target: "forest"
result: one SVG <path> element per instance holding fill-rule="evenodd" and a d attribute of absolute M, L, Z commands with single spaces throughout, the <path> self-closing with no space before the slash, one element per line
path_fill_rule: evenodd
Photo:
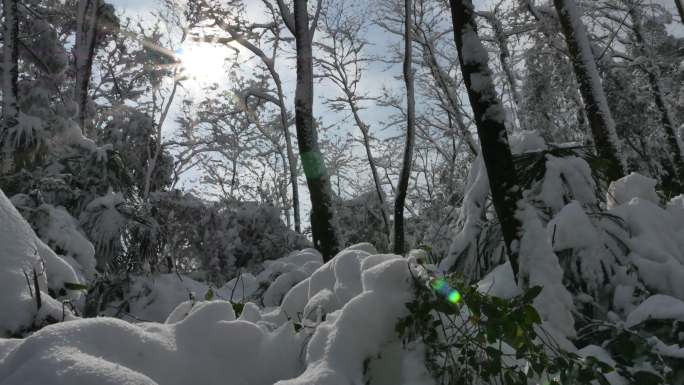
<path fill-rule="evenodd" d="M 684 0 L 2 0 L 0 115 L 0 385 L 652 385 L 684 384 Z"/>

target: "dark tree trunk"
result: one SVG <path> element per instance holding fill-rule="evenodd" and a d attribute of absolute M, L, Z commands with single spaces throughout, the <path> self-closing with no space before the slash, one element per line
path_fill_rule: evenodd
<path fill-rule="evenodd" d="M 644 57 L 647 61 L 645 71 L 648 77 L 651 87 L 655 104 L 660 115 L 662 125 L 666 135 L 668 148 L 672 158 L 672 164 L 674 168 L 677 183 L 671 184 L 674 188 L 673 195 L 679 195 L 682 191 L 682 187 L 684 183 L 684 162 L 676 134 L 675 125 L 672 119 L 667 103 L 664 99 L 659 77 L 657 64 L 653 62 L 653 56 L 650 48 L 644 38 L 642 28 L 642 14 L 638 4 L 633 1 L 628 1 L 629 13 L 632 23 L 632 27 L 639 55 Z"/>
<path fill-rule="evenodd" d="M 610 112 L 585 27 L 581 22 L 580 15 L 574 0 L 554 0 L 554 4 L 558 14 L 561 28 L 567 44 L 570 57 L 579 86 L 587 116 L 598 155 L 606 161 L 605 173 L 608 180 L 616 180 L 624 175 L 624 167 L 620 158 L 619 145 L 615 129 L 615 125 Z"/>
<path fill-rule="evenodd" d="M 407 98 L 407 121 L 406 138 L 402 166 L 397 187 L 394 205 L 394 214 L 393 249 L 394 253 L 403 255 L 405 246 L 404 213 L 404 209 L 412 165 L 415 134 L 415 112 L 414 79 L 412 68 L 412 51 L 413 7 L 412 0 L 404 0 L 405 8 L 404 43 L 405 45 L 403 67 L 403 75 L 406 88 Z"/>
<path fill-rule="evenodd" d="M 2 88 L 3 94 L 2 117 L 2 132 L 5 133 L 7 129 L 17 123 L 18 113 L 17 95 L 18 85 L 18 25 L 17 0 L 3 0 L 3 14 L 4 18 L 3 33 L 3 49 Z"/>
<path fill-rule="evenodd" d="M 455 41 L 459 55 L 459 62 L 473 112 L 481 145 L 481 151 L 491 186 L 492 200 L 501 228 L 512 269 L 517 278 L 518 272 L 518 245 L 521 233 L 521 222 L 516 218 L 517 204 L 522 198 L 521 190 L 508 141 L 504 118 L 504 110 L 497 96 L 488 62 L 488 55 L 477 34 L 477 27 L 474 16 L 474 8 L 471 0 L 450 0 Z"/>
<path fill-rule="evenodd" d="M 78 123 L 85 137 L 93 137 L 93 134 L 89 128 L 87 116 L 88 91 L 92 70 L 93 59 L 95 52 L 96 39 L 98 24 L 99 0 L 79 0 L 77 11 L 77 22 L 76 39 L 74 47 L 74 58 L 76 74 L 74 95 L 78 108 Z"/>
<path fill-rule="evenodd" d="M 17 0 L 3 0 L 3 14 L 4 18 L 3 35 L 2 90 L 3 94 L 2 109 L 2 118 L 0 124 L 0 175 L 11 172 L 16 168 L 15 161 L 15 144 L 16 138 L 11 138 L 11 128 L 17 124 L 19 114 L 17 101 L 18 79 L 18 25 Z"/>
<path fill-rule="evenodd" d="M 679 14 L 680 20 L 684 25 L 684 3 L 681 1 L 683 0 L 674 0 L 676 6 Z"/>
<path fill-rule="evenodd" d="M 315 26 L 310 27 L 307 6 L 307 0 L 294 0 L 294 31 L 297 53 L 296 59 L 297 77 L 295 96 L 295 119 L 299 150 L 309 190 L 312 205 L 311 220 L 312 234 L 315 247 L 322 253 L 324 261 L 330 261 L 339 250 L 341 245 L 333 222 L 332 194 L 329 177 L 319 146 L 313 115 L 313 73 L 312 46 L 313 30 Z"/>

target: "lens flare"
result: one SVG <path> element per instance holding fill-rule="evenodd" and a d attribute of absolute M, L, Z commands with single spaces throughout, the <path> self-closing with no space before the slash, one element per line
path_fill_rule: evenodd
<path fill-rule="evenodd" d="M 456 304 L 457 303 L 461 300 L 461 296 L 459 292 L 454 290 L 449 294 L 447 298 L 448 298 L 449 302 Z"/>
<path fill-rule="evenodd" d="M 441 278 L 436 278 L 431 283 L 433 290 L 447 298 L 448 301 L 454 304 L 458 303 L 461 299 L 461 295 L 458 291 L 454 289 L 449 286 L 445 279 Z"/>

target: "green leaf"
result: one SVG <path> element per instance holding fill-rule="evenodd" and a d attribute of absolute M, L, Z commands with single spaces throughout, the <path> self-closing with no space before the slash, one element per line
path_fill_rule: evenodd
<path fill-rule="evenodd" d="M 243 303 L 231 302 L 233 309 L 236 315 L 236 317 L 239 317 L 241 314 L 244 308 L 244 304 Z"/>
<path fill-rule="evenodd" d="M 540 294 L 542 290 L 542 286 L 534 286 L 530 288 L 523 294 L 522 299 L 523 303 L 530 303 Z"/>
<path fill-rule="evenodd" d="M 89 289 L 87 285 L 82 284 L 78 283 L 66 282 L 65 281 L 64 286 L 67 290 L 80 291 L 88 291 Z"/>
<path fill-rule="evenodd" d="M 214 296 L 215 296 L 214 292 L 212 288 L 209 288 L 207 292 L 205 294 L 204 298 L 206 301 L 210 301 L 213 300 Z"/>
<path fill-rule="evenodd" d="M 663 384 L 664 382 L 662 378 L 656 374 L 651 372 L 645 371 L 639 371 L 633 374 L 634 379 L 634 383 L 641 385 L 654 385 Z"/>
<path fill-rule="evenodd" d="M 526 305 L 523 309 L 524 316 L 525 320 L 528 324 L 541 324 L 541 320 L 540 316 L 536 310 L 532 305 Z"/>

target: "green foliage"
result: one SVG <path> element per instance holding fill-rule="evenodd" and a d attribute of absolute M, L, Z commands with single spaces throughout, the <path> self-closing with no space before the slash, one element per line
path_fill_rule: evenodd
<path fill-rule="evenodd" d="M 86 293 L 89 289 L 87 285 L 76 283 L 69 282 L 65 282 L 64 284 L 64 288 L 68 290 L 81 291 L 86 291 Z"/>
<path fill-rule="evenodd" d="M 590 344 L 600 345 L 609 352 L 616 364 L 615 371 L 631 383 L 638 384 L 681 384 L 684 377 L 684 359 L 663 354 L 655 346 L 657 342 L 679 348 L 684 342 L 684 328 L 679 321 L 671 320 L 647 320 L 642 323 L 631 328 L 627 329 L 620 325 L 602 321 L 594 321 L 580 330 L 577 342 L 579 346 Z"/>
<path fill-rule="evenodd" d="M 232 302 L 231 300 L 231 304 L 232 306 L 236 317 L 240 317 L 244 308 L 244 303 L 236 302 Z"/>
<path fill-rule="evenodd" d="M 511 299 L 503 299 L 480 293 L 474 286 L 465 286 L 452 274 L 446 278 L 450 286 L 458 289 L 462 294 L 464 305 L 455 305 L 438 296 L 421 281 L 415 280 L 416 299 L 406 304 L 410 314 L 397 322 L 396 330 L 405 344 L 418 340 L 426 346 L 426 365 L 438 384 L 472 384 L 481 381 L 485 383 L 514 384 L 527 385 L 529 380 L 548 379 L 550 383 L 563 384 L 589 383 L 594 380 L 601 384 L 608 384 L 604 374 L 613 371 L 611 367 L 593 358 L 583 359 L 575 354 L 562 350 L 543 329 L 540 316 L 532 305 L 532 301 L 541 292 L 541 287 L 532 287 L 523 294 Z"/>

